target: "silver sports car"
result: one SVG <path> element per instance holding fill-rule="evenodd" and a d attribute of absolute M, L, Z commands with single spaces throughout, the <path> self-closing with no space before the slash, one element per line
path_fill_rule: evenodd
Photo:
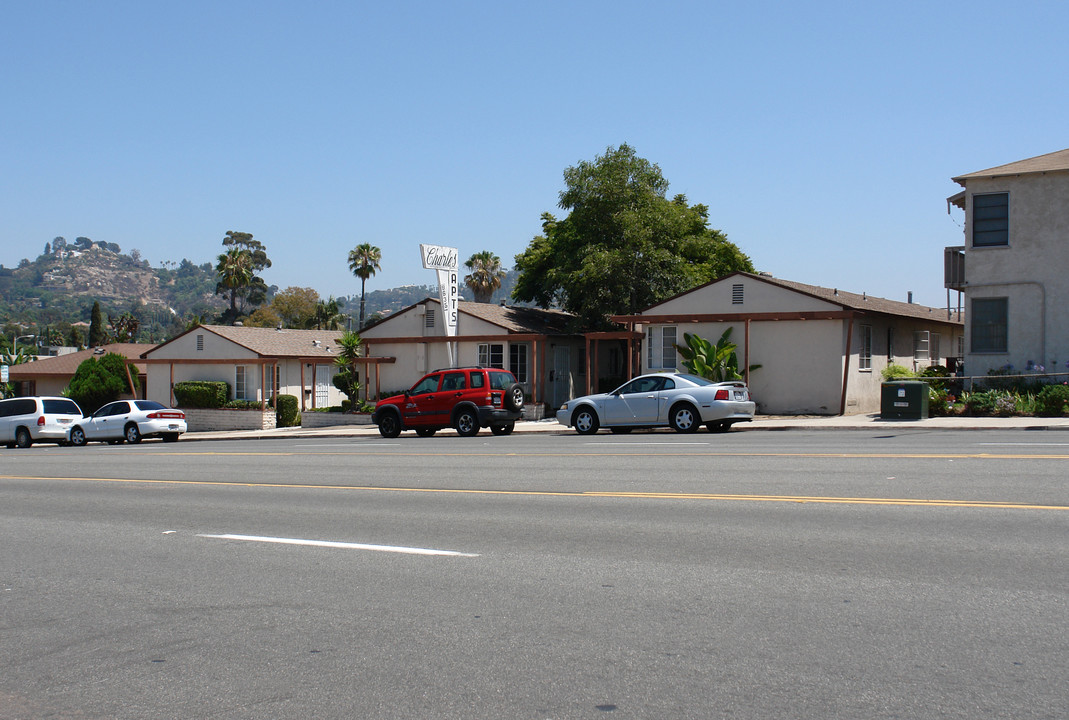
<path fill-rule="evenodd" d="M 579 397 L 563 404 L 556 414 L 559 423 L 576 429 L 579 434 L 592 434 L 605 427 L 616 433 L 627 432 L 633 429 L 669 426 L 679 433 L 695 432 L 701 424 L 705 424 L 710 432 L 727 432 L 734 423 L 751 421 L 756 410 L 745 384 L 741 381 L 715 382 L 690 374 L 649 374 L 634 378 L 612 392 Z"/>

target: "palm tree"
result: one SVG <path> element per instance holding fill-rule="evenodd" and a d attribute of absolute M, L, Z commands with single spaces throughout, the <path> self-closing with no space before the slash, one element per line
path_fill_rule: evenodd
<path fill-rule="evenodd" d="M 238 315 L 236 306 L 238 292 L 242 289 L 249 286 L 253 279 L 254 275 L 250 253 L 236 248 L 219 255 L 216 271 L 220 278 L 216 293 L 225 292 L 230 292 L 230 317 L 232 321 Z"/>
<path fill-rule="evenodd" d="M 365 281 L 372 276 L 380 269 L 381 253 L 380 249 L 367 243 L 362 243 L 349 252 L 348 258 L 349 268 L 355 276 L 361 279 L 361 291 L 360 308 L 358 329 L 363 329 L 365 313 Z"/>
<path fill-rule="evenodd" d="M 482 251 L 472 255 L 464 264 L 472 271 L 465 278 L 465 283 L 472 291 L 475 297 L 475 301 L 481 303 L 489 303 L 494 292 L 501 287 L 501 280 L 505 277 L 505 273 L 501 266 L 500 258 L 489 251 Z"/>
<path fill-rule="evenodd" d="M 336 298 L 331 295 L 327 301 L 319 300 L 316 304 L 314 315 L 312 321 L 319 330 L 325 329 L 330 330 L 338 330 L 340 314 L 340 307 Z"/>

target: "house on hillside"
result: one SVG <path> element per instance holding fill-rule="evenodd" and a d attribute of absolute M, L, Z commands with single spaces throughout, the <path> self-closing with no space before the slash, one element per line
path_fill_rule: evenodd
<path fill-rule="evenodd" d="M 1066 371 L 1069 358 L 1069 195 L 1069 149 L 954 177 L 963 190 L 948 199 L 948 210 L 952 205 L 965 211 L 964 245 L 945 248 L 945 286 L 964 293 L 966 313 L 964 360 L 966 375 L 979 376 L 1009 364 L 1020 370 L 1040 364 L 1049 372 Z"/>
<path fill-rule="evenodd" d="M 876 412 L 880 409 L 881 370 L 892 362 L 919 370 L 931 365 L 945 365 L 956 355 L 963 329 L 960 317 L 945 310 L 742 272 L 736 272 L 630 315 L 612 318 L 643 333 L 640 364 L 643 372 L 684 371 L 675 345 L 684 343 L 684 333 L 695 334 L 716 343 L 726 328 L 732 328 L 731 340 L 738 345 L 739 368 L 761 365 L 746 378 L 761 414 L 847 414 Z"/>
<path fill-rule="evenodd" d="M 508 369 L 527 392 L 531 404 L 547 404 L 556 407 L 586 385 L 586 348 L 583 338 L 568 329 L 574 316 L 564 311 L 460 301 L 456 337 L 446 336 L 440 301 L 428 298 L 365 327 L 361 334 L 368 356 L 396 357 L 396 363 L 382 368 L 382 387 L 386 391 L 407 389 L 426 372 L 451 365 L 448 343 L 456 344 L 456 366 L 478 365 Z"/>
<path fill-rule="evenodd" d="M 267 402 L 275 394 L 289 394 L 299 398 L 301 410 L 340 405 L 345 396 L 332 384 L 337 371 L 334 364 L 342 331 L 281 329 L 216 325 L 200 325 L 142 354 L 140 359 L 147 367 L 147 398 L 169 405 L 174 405 L 174 384 L 184 381 L 225 381 L 231 385 L 231 399 Z M 393 363 L 393 358 L 366 359 L 360 363 L 371 370 L 373 384 L 379 365 Z M 369 392 L 364 371 L 365 393 Z"/>
<path fill-rule="evenodd" d="M 43 395 L 58 396 L 66 389 L 80 364 L 90 357 L 101 357 L 110 353 L 117 354 L 127 359 L 132 374 L 140 380 L 141 398 L 145 398 L 146 378 L 146 370 L 143 364 L 136 362 L 142 354 L 156 346 L 149 344 L 127 343 L 115 343 L 98 347 L 41 358 L 32 362 L 9 366 L 9 378 L 11 382 L 20 383 L 16 393 L 21 396 Z M 128 361 L 135 361 L 132 365 Z"/>

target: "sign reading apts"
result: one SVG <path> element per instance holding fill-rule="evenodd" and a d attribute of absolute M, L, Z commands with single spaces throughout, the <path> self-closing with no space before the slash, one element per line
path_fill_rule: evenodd
<path fill-rule="evenodd" d="M 442 306 L 447 336 L 456 336 L 459 296 L 458 274 L 459 270 L 459 250 L 455 248 L 434 245 L 422 244 L 420 246 L 424 268 L 437 270 L 439 297 Z"/>

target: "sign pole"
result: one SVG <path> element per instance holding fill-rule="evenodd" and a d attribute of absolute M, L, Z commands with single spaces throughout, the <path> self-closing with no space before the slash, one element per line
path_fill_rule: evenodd
<path fill-rule="evenodd" d="M 439 297 L 445 322 L 445 333 L 447 337 L 455 337 L 457 333 L 457 325 L 459 310 L 459 286 L 458 281 L 459 261 L 459 252 L 457 248 L 424 244 L 420 244 L 423 268 L 436 270 L 438 283 Z M 458 363 L 456 341 L 447 343 L 450 367 L 456 367 Z"/>

